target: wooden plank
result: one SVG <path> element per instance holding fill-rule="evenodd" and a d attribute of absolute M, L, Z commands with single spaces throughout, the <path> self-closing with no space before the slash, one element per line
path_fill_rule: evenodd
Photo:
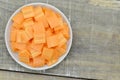
<path fill-rule="evenodd" d="M 32 74 L 22 73 L 14 72 L 4 71 L 0 71 L 0 79 L 3 80 L 39 80 L 37 79 L 42 80 L 82 80 L 84 79 L 80 79 L 68 78 L 63 77 L 49 76 L 44 75 Z"/>
<path fill-rule="evenodd" d="M 120 22 L 119 24 L 120 18 L 120 10 L 110 9 L 105 8 L 89 4 L 89 0 L 73 0 L 75 1 L 69 0 L 62 0 L 58 1 L 54 0 L 28 0 L 20 1 L 19 3 L 14 0 L 9 1 L 11 2 L 7 2 L 3 0 L 0 0 L 0 53 L 1 51 L 0 58 L 0 69 L 5 69 L 17 71 L 21 71 L 35 73 L 39 73 L 55 75 L 78 77 L 87 78 L 111 80 L 119 80 L 120 78 L 120 26 Z M 42 71 L 32 71 L 24 68 L 15 62 L 13 60 L 8 53 L 4 41 L 4 34 L 5 26 L 9 18 L 13 12 L 14 11 L 22 5 L 27 4 L 25 3 L 30 3 L 32 2 L 43 2 L 51 4 L 55 6 L 61 10 L 67 17 L 70 20 L 73 31 L 73 42 L 72 47 L 69 54 L 65 59 L 63 62 L 62 62 L 57 66 L 51 69 Z"/>

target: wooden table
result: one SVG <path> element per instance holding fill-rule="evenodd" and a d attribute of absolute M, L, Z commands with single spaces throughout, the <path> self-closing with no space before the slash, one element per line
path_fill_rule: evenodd
<path fill-rule="evenodd" d="M 40 77 L 42 76 L 43 78 L 44 79 L 49 77 L 46 75 L 52 75 L 52 77 L 59 80 L 56 76 L 70 77 L 77 78 L 97 79 L 114 80 L 120 80 L 120 21 L 120 10 L 111 9 L 105 8 L 98 6 L 93 5 L 89 3 L 89 0 L 8 0 L 0 0 L 0 69 L 5 70 L 15 71 L 22 72 L 36 73 L 40 74 L 44 74 L 45 75 L 39 75 Z M 67 17 L 71 23 L 72 28 L 73 32 L 73 44 L 68 56 L 57 66 L 51 69 L 42 71 L 34 71 L 26 69 L 22 67 L 13 60 L 8 53 L 8 52 L 5 45 L 4 38 L 4 33 L 6 25 L 7 22 L 12 13 L 21 6 L 28 3 L 32 3 L 30 2 L 41 2 L 48 3 L 55 6 L 61 10 Z M 31 79 L 30 75 L 32 74 L 29 75 L 25 73 L 17 73 L 0 71 L 0 76 L 8 73 L 9 74 L 14 75 L 19 74 L 22 78 L 26 75 L 28 75 Z M 62 80 L 66 80 L 66 78 L 61 78 L 59 79 Z M 37 75 L 33 75 L 34 77 L 39 76 Z"/>

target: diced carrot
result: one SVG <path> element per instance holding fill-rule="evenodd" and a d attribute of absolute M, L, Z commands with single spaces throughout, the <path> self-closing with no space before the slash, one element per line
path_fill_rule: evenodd
<path fill-rule="evenodd" d="M 52 36 L 53 34 L 53 30 L 50 28 L 49 27 L 46 31 L 46 37 Z"/>
<path fill-rule="evenodd" d="M 43 48 L 42 56 L 47 60 L 50 61 L 51 60 L 54 53 L 54 50 L 49 48 Z"/>
<path fill-rule="evenodd" d="M 35 13 L 35 17 L 34 17 L 36 21 L 38 21 L 40 17 L 44 15 L 42 8 L 39 6 L 37 7 L 35 7 L 34 10 Z"/>
<path fill-rule="evenodd" d="M 67 48 L 67 43 L 66 43 L 61 46 L 61 47 L 66 50 Z"/>
<path fill-rule="evenodd" d="M 58 46 L 60 46 L 64 45 L 67 41 L 67 39 L 62 35 L 64 34 L 61 33 L 57 34 L 58 44 Z"/>
<path fill-rule="evenodd" d="M 53 65 L 54 64 L 59 60 L 57 59 L 55 59 L 50 61 L 46 64 L 49 66 Z"/>
<path fill-rule="evenodd" d="M 12 19 L 15 23 L 20 24 L 23 22 L 24 18 L 22 13 L 20 12 L 16 14 Z"/>
<path fill-rule="evenodd" d="M 32 58 L 33 58 L 40 55 L 41 53 L 41 52 L 36 50 L 32 48 L 27 49 L 30 51 Z"/>
<path fill-rule="evenodd" d="M 45 28 L 42 23 L 38 22 L 40 23 L 36 22 L 33 26 L 34 34 L 35 34 L 45 33 Z"/>
<path fill-rule="evenodd" d="M 66 23 L 64 23 L 64 30 L 63 28 L 60 32 L 64 35 L 67 40 L 70 38 L 69 29 Z"/>
<path fill-rule="evenodd" d="M 41 67 L 45 65 L 45 59 L 42 57 L 40 56 L 36 56 L 38 57 L 33 58 L 33 62 L 32 66 L 35 67 Z"/>
<path fill-rule="evenodd" d="M 48 48 L 54 47 L 58 45 L 58 40 L 56 35 L 52 35 L 54 36 L 49 36 L 47 39 L 47 44 Z"/>
<path fill-rule="evenodd" d="M 19 51 L 24 50 L 28 47 L 27 46 L 25 43 L 14 43 L 15 48 L 19 50 Z"/>
<path fill-rule="evenodd" d="M 39 51 L 41 54 L 43 47 L 44 44 L 37 44 L 31 43 L 30 47 L 35 50 Z"/>
<path fill-rule="evenodd" d="M 23 24 L 18 24 L 15 22 L 13 22 L 12 26 L 16 28 L 17 29 L 23 29 Z"/>
<path fill-rule="evenodd" d="M 54 28 L 55 32 L 59 31 L 60 30 L 64 29 L 64 26 L 62 25 L 60 25 Z"/>
<path fill-rule="evenodd" d="M 56 47 L 57 53 L 58 51 L 58 56 L 60 57 L 65 54 L 66 50 L 66 49 L 61 48 L 63 47 Z"/>
<path fill-rule="evenodd" d="M 25 31 L 22 31 L 22 35 L 21 36 L 23 41 L 22 42 L 26 43 L 32 38 L 30 37 L 29 37 Z"/>
<path fill-rule="evenodd" d="M 25 19 L 26 18 L 34 17 L 34 13 L 33 6 L 25 6 L 27 7 L 23 7 L 21 10 Z"/>
<path fill-rule="evenodd" d="M 48 29 L 49 25 L 45 15 L 44 15 L 40 17 L 39 16 L 38 22 L 44 23 L 43 24 L 46 29 L 47 27 Z"/>
<path fill-rule="evenodd" d="M 38 34 L 34 35 L 34 43 L 38 44 L 43 43 L 47 42 L 46 41 L 45 33 L 41 33 L 40 35 L 36 35 Z"/>
<path fill-rule="evenodd" d="M 33 27 L 27 27 L 26 26 L 25 31 L 30 39 L 34 38 L 33 37 Z"/>
<path fill-rule="evenodd" d="M 18 56 L 20 61 L 25 63 L 29 63 L 30 61 L 30 54 L 27 50 L 24 50 L 20 51 L 18 55 L 20 56 Z"/>
<path fill-rule="evenodd" d="M 23 23 L 24 27 L 26 28 L 27 27 L 31 27 L 34 23 L 33 19 L 31 18 L 26 19 Z"/>
<path fill-rule="evenodd" d="M 16 43 L 15 42 L 11 42 L 10 44 L 12 51 L 17 52 L 18 50 L 16 47 Z"/>
<path fill-rule="evenodd" d="M 12 27 L 11 29 L 10 36 L 10 41 L 16 42 L 14 41 L 16 41 L 17 31 L 16 29 Z"/>
<path fill-rule="evenodd" d="M 45 43 L 46 41 L 45 33 L 45 29 L 43 25 L 44 24 L 39 23 L 35 23 L 34 27 L 33 25 L 34 35 L 34 43 Z"/>
<path fill-rule="evenodd" d="M 60 55 L 59 57 L 60 52 L 56 49 L 54 49 L 54 55 L 52 56 L 52 60 L 54 60 L 59 59 Z"/>
<path fill-rule="evenodd" d="M 62 16 L 58 13 L 56 13 L 57 16 L 59 20 L 60 24 L 63 24 L 63 20 Z"/>
<path fill-rule="evenodd" d="M 56 27 L 60 25 L 60 22 L 56 14 L 55 15 L 55 11 L 54 13 L 53 11 L 49 9 L 45 9 L 45 15 L 50 26 L 52 28 Z"/>
<path fill-rule="evenodd" d="M 16 38 L 16 42 L 21 43 L 23 42 L 22 37 L 22 30 L 18 30 L 17 33 Z"/>

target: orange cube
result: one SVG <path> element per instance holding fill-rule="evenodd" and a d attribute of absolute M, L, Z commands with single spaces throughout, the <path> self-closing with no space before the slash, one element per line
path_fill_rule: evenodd
<path fill-rule="evenodd" d="M 23 42 L 22 37 L 22 33 L 23 31 L 22 30 L 18 30 L 17 33 L 16 38 L 16 42 L 21 43 Z"/>
<path fill-rule="evenodd" d="M 34 35 L 34 41 L 33 42 L 37 44 L 45 43 L 46 41 L 45 33 L 41 33 L 40 35 L 36 35 L 38 34 Z"/>
<path fill-rule="evenodd" d="M 67 40 L 70 38 L 69 29 L 68 25 L 65 23 L 64 24 L 64 30 L 63 28 L 60 32 L 64 35 Z"/>
<path fill-rule="evenodd" d="M 54 36 L 49 36 L 47 39 L 47 44 L 48 48 L 54 47 L 58 45 L 58 43 L 59 43 L 56 35 L 52 35 Z"/>
<path fill-rule="evenodd" d="M 60 25 L 60 22 L 56 14 L 54 14 L 56 13 L 49 9 L 44 9 L 45 11 L 45 15 L 50 26 L 52 28 L 56 27 Z"/>
<path fill-rule="evenodd" d="M 11 49 L 15 52 L 19 51 L 18 50 L 16 47 L 16 43 L 15 42 L 12 42 L 10 43 Z"/>
<path fill-rule="evenodd" d="M 33 38 L 29 36 L 28 35 L 25 31 L 22 31 L 22 35 L 21 36 L 23 41 L 22 42 L 26 43 Z"/>
<path fill-rule="evenodd" d="M 25 63 L 29 63 L 30 61 L 30 53 L 26 50 L 22 50 L 24 51 L 20 51 L 18 55 L 20 61 Z"/>
<path fill-rule="evenodd" d="M 18 24 L 15 22 L 13 22 L 12 26 L 16 28 L 17 29 L 23 29 L 23 24 Z"/>
<path fill-rule="evenodd" d="M 17 34 L 17 30 L 16 29 L 12 27 L 11 29 L 10 36 L 10 41 L 11 41 L 15 42 L 16 40 Z"/>
<path fill-rule="evenodd" d="M 41 67 L 45 65 L 45 59 L 43 57 L 39 56 L 38 56 L 34 58 L 33 57 L 33 61 L 32 66 L 35 67 Z"/>
<path fill-rule="evenodd" d="M 27 7 L 23 7 L 21 10 L 25 19 L 28 18 L 34 17 L 34 11 L 33 6 L 25 6 Z"/>
<path fill-rule="evenodd" d="M 15 48 L 18 50 L 25 50 L 27 47 L 28 46 L 24 43 L 14 43 Z"/>
<path fill-rule="evenodd" d="M 12 19 L 15 23 L 20 24 L 24 21 L 24 18 L 22 13 L 20 12 L 18 13 L 14 16 L 13 17 Z"/>
<path fill-rule="evenodd" d="M 57 59 L 55 59 L 50 61 L 46 64 L 49 66 L 53 65 L 54 64 L 59 60 Z"/>
<path fill-rule="evenodd" d="M 46 37 L 52 36 L 53 34 L 53 30 L 50 28 L 49 27 L 46 31 Z"/>
<path fill-rule="evenodd" d="M 30 51 L 31 55 L 32 59 L 33 58 L 40 55 L 41 53 L 41 52 L 31 48 L 27 49 Z"/>
<path fill-rule="evenodd" d="M 38 21 L 40 17 L 44 15 L 42 8 L 39 6 L 37 7 L 35 7 L 34 10 L 35 13 L 35 17 L 34 17 L 36 21 Z"/>
<path fill-rule="evenodd" d="M 64 45 L 67 41 L 67 39 L 62 35 L 64 34 L 61 33 L 57 34 L 58 44 L 58 46 L 60 46 Z"/>
<path fill-rule="evenodd" d="M 45 33 L 45 28 L 43 24 L 39 22 L 36 22 L 33 26 L 33 28 L 34 34 L 38 34 Z"/>
<path fill-rule="evenodd" d="M 31 18 L 26 19 L 23 23 L 24 27 L 24 28 L 29 27 L 31 27 L 34 23 L 33 19 Z"/>
<path fill-rule="evenodd" d="M 49 48 L 43 48 L 42 56 L 47 60 L 50 61 L 51 60 L 54 53 L 54 50 Z"/>
<path fill-rule="evenodd" d="M 26 27 L 25 30 L 26 33 L 31 40 L 33 37 L 33 27 Z"/>

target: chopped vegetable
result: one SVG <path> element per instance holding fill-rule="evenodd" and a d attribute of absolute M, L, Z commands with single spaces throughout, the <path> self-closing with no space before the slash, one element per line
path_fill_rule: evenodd
<path fill-rule="evenodd" d="M 69 32 L 69 28 L 67 24 L 68 23 L 65 23 L 61 15 L 54 11 L 48 8 L 39 6 L 26 6 L 21 9 L 21 12 L 18 12 L 12 19 L 13 22 L 11 26 L 10 33 L 10 44 L 12 51 L 18 53 L 18 57 L 20 61 L 32 67 L 39 67 L 46 66 L 44 65 L 50 66 L 54 64 L 58 61 L 60 57 L 66 53 L 67 47 L 67 43 L 70 37 Z"/>

